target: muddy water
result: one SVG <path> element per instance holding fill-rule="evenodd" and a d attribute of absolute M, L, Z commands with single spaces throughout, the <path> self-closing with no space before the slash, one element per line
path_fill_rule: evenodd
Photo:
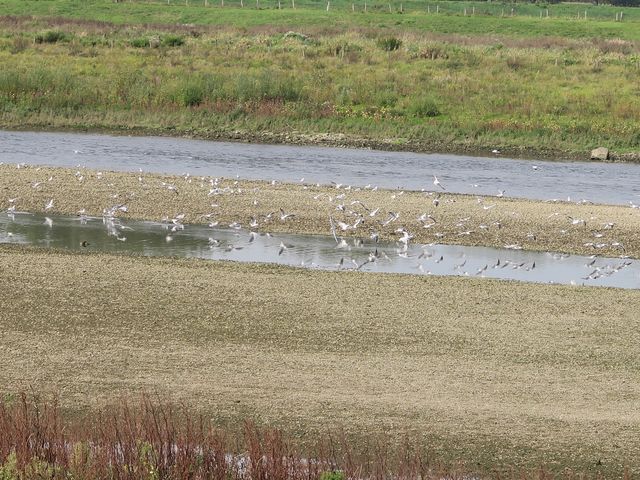
<path fill-rule="evenodd" d="M 376 243 L 354 239 L 338 243 L 333 237 L 319 236 L 254 234 L 245 230 L 189 225 L 183 227 L 179 225 L 101 218 L 50 216 L 23 214 L 8 215 L 3 213 L 0 217 L 0 242 L 26 244 L 87 251 L 122 252 L 153 256 L 193 257 L 209 259 L 280 264 L 330 270 L 353 270 L 421 275 L 451 275 L 495 278 L 544 283 L 578 284 L 640 289 L 640 262 L 621 258 L 596 258 L 539 252 L 478 247 L 410 244 L 406 247 L 398 243 Z"/>

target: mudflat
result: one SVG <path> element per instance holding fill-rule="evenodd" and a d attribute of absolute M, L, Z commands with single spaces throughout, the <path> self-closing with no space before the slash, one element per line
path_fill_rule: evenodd
<path fill-rule="evenodd" d="M 640 447 L 639 381 L 640 292 L 601 288 L 540 285 L 479 279 L 424 277 L 356 272 L 325 272 L 275 266 L 70 252 L 4 245 L 0 247 L 0 329 L 0 382 L 6 391 L 29 390 L 59 392 L 65 408 L 86 410 L 137 391 L 155 392 L 223 420 L 250 416 L 302 434 L 340 427 L 363 439 L 380 432 L 400 438 L 406 431 L 423 439 L 438 456 L 464 459 L 478 469 L 510 466 L 566 468 L 620 476 L 624 465 L 637 472 Z"/>
<path fill-rule="evenodd" d="M 234 223 L 248 230 L 332 235 L 332 226 L 338 237 L 357 236 L 367 238 L 373 235 L 383 239 L 400 239 L 405 229 L 412 237 L 411 242 L 492 246 L 591 255 L 640 257 L 640 209 L 620 206 L 534 201 L 495 197 L 451 194 L 441 190 L 429 192 L 387 190 L 343 185 L 314 185 L 299 183 L 278 183 L 212 177 L 172 176 L 133 172 L 99 172 L 92 170 L 0 165 L 0 208 L 13 208 L 17 211 L 44 212 L 72 215 L 103 215 L 106 211 L 120 217 L 169 222 L 180 215 L 183 223 L 208 223 L 224 227 Z"/>

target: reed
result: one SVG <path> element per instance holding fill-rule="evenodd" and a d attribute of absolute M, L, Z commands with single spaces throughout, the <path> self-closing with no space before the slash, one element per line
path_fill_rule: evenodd
<path fill-rule="evenodd" d="M 124 398 L 111 406 L 80 416 L 68 417 L 60 408 L 56 397 L 46 398 L 22 393 L 12 399 L 0 400 L 0 478 L 7 480 L 49 479 L 53 480 L 74 478 L 138 480 L 163 479 L 268 480 L 336 480 L 355 479 L 388 480 L 392 479 L 419 480 L 450 478 L 468 478 L 474 472 L 461 462 L 447 464 L 432 457 L 417 441 L 406 438 L 400 442 L 392 442 L 383 436 L 374 439 L 364 447 L 356 447 L 344 432 L 337 428 L 333 434 L 322 434 L 302 447 L 286 432 L 281 429 L 259 425 L 250 418 L 235 426 L 220 426 L 185 408 L 163 401 L 159 397 L 145 394 L 136 399 Z M 557 477 L 543 467 L 531 472 L 502 467 L 490 476 L 505 479 L 537 479 L 574 478 L 574 472 L 567 470 Z"/>
<path fill-rule="evenodd" d="M 115 404 L 79 417 L 69 418 L 63 414 L 55 397 L 43 400 L 39 396 L 22 393 L 14 399 L 0 401 L 0 479 L 35 478 L 66 479 L 71 478 L 94 479 L 173 479 L 201 478 L 221 480 L 305 480 L 359 478 L 384 479 L 390 478 L 419 479 L 440 478 L 445 473 L 458 473 L 459 467 L 453 468 L 430 460 L 422 450 L 408 440 L 394 447 L 384 439 L 378 439 L 363 451 L 357 451 L 343 431 L 320 436 L 304 447 L 298 446 L 291 436 L 281 429 L 259 425 L 248 419 L 237 425 L 221 427 L 187 409 L 162 401 L 158 396 L 142 395 L 138 399 L 124 398 Z"/>

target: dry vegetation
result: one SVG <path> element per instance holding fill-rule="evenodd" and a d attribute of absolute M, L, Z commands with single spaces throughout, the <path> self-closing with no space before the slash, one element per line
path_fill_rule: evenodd
<path fill-rule="evenodd" d="M 633 473 L 640 469 L 640 420 L 637 407 L 640 400 L 638 291 L 576 287 L 533 285 L 485 280 L 315 271 L 269 266 L 64 252 L 5 246 L 0 247 L 0 330 L 0 383 L 5 391 L 37 390 L 59 392 L 64 409 L 87 411 L 131 392 L 150 391 L 224 422 L 252 416 L 267 424 L 282 426 L 303 439 L 315 438 L 315 432 L 343 426 L 347 435 L 362 440 L 383 432 L 389 438 L 400 438 L 406 433 L 424 443 L 436 458 L 462 459 L 482 471 L 509 466 L 532 468 L 543 464 L 557 472 L 566 467 L 618 476 L 627 464 Z"/>
<path fill-rule="evenodd" d="M 131 173 L 103 172 L 99 175 L 93 170 L 25 167 L 17 169 L 15 165 L 2 165 L 0 169 L 0 209 L 9 208 L 8 198 L 17 198 L 15 205 L 18 211 L 43 212 L 47 201 L 54 200 L 50 213 L 76 215 L 84 208 L 88 215 L 102 215 L 104 210 L 119 205 L 127 205 L 127 212 L 116 211 L 118 216 L 152 220 L 170 219 L 181 213 L 185 214 L 185 223 L 207 223 L 218 220 L 221 227 L 236 221 L 248 229 L 251 217 L 255 217 L 260 224 L 255 230 L 330 235 L 329 215 L 337 222 L 353 225 L 357 218 L 350 211 L 362 214 L 364 220 L 355 230 L 337 231 L 339 236 L 354 235 L 365 237 L 376 231 L 383 238 L 398 239 L 397 229 L 403 227 L 415 235 L 414 242 L 495 246 L 516 245 L 532 250 L 616 256 L 625 254 L 636 258 L 640 257 L 640 216 L 638 209 L 622 206 L 611 206 L 560 202 L 556 203 L 489 197 L 479 204 L 476 196 L 417 192 L 363 189 L 295 184 L 273 184 L 269 182 L 220 179 L 214 188 L 210 179 Z M 399 213 L 399 219 L 385 226 L 381 225 L 391 211 Z M 424 224 L 433 224 L 431 220 L 422 222 L 417 219 L 427 212 L 438 222 L 425 229 Z M 279 208 L 296 216 L 283 222 L 280 218 Z M 368 213 L 376 208 L 380 210 L 373 218 Z M 264 217 L 273 212 L 271 220 L 265 223 Z M 584 220 L 584 224 L 573 224 L 573 220 Z M 437 208 L 433 203 L 434 198 L 440 198 Z M 344 211 L 337 210 L 338 205 L 344 205 Z M 169 190 L 166 186 L 175 186 L 177 190 Z M 209 195 L 212 188 L 217 190 Z"/>
<path fill-rule="evenodd" d="M 407 480 L 426 480 L 478 478 L 477 467 L 458 462 L 454 465 L 440 462 L 421 444 L 410 437 L 396 443 L 391 436 L 379 436 L 367 446 L 356 445 L 341 431 L 315 436 L 302 445 L 281 429 L 257 426 L 253 421 L 246 420 L 234 428 L 224 428 L 212 422 L 203 415 L 147 395 L 142 395 L 140 401 L 132 403 L 126 399 L 102 409 L 77 417 L 66 416 L 55 399 L 46 401 L 23 394 L 0 403 L 0 477 L 4 480 L 23 480 L 47 478 L 51 480 L 109 478 L 129 480 L 177 479 L 260 480 L 334 480 L 359 479 L 382 480 L 397 478 Z M 499 478 L 550 480 L 556 476 L 542 466 L 532 471 L 513 468 L 499 472 Z M 561 477 L 572 478 L 577 472 L 566 469 Z M 580 472 L 583 479 L 592 477 Z M 625 470 L 625 479 L 630 478 Z"/>
<path fill-rule="evenodd" d="M 408 438 L 398 444 L 388 437 L 381 436 L 365 448 L 361 445 L 355 447 L 342 430 L 309 438 L 305 447 L 280 429 L 260 427 L 248 419 L 234 428 L 224 428 L 184 407 L 180 407 L 146 395 L 133 404 L 125 399 L 98 411 L 74 417 L 64 414 L 55 400 L 45 401 L 23 395 L 0 403 L 0 478 L 7 480 L 47 478 L 53 480 L 74 478 L 87 479 L 111 478 L 131 480 L 172 479 L 265 480 L 335 480 L 358 479 L 384 480 L 391 478 L 410 480 L 435 480 L 445 478 L 468 478 L 475 467 L 462 464 L 446 465 L 434 458 L 423 446 Z M 542 467 L 532 471 L 512 469 L 502 473 L 501 478 L 526 478 L 552 479 L 551 473 Z"/>
<path fill-rule="evenodd" d="M 344 435 L 314 439 L 315 446 L 306 449 L 296 448 L 286 434 L 275 428 L 259 428 L 253 422 L 245 421 L 241 433 L 215 425 L 204 416 L 145 395 L 139 403 L 132 404 L 125 400 L 98 412 L 74 418 L 64 415 L 56 401 L 43 401 L 22 394 L 20 398 L 0 402 L 0 478 L 5 480 L 38 478 L 61 479 L 101 479 L 112 478 L 132 480 L 174 479 L 265 480 L 338 480 L 361 478 L 383 479 L 390 475 L 408 479 L 435 479 L 457 473 L 430 460 L 424 452 L 408 443 L 395 450 L 381 444 L 367 455 L 357 455 Z"/>

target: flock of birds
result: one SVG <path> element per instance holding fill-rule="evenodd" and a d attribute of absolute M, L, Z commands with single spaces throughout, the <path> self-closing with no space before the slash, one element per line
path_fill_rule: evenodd
<path fill-rule="evenodd" d="M 329 231 L 335 242 L 335 251 L 345 252 L 333 268 L 360 270 L 367 265 L 391 261 L 393 257 L 411 259 L 416 270 L 421 273 L 432 273 L 427 262 L 438 264 L 444 262 L 444 257 L 433 254 L 434 244 L 414 245 L 415 234 L 403 225 L 400 212 L 392 211 L 383 212 L 382 207 L 370 207 L 357 197 L 358 192 L 378 190 L 375 186 L 356 187 L 332 182 L 333 194 L 325 191 L 312 196 L 315 202 L 329 202 L 331 212 L 327 218 Z M 237 220 L 223 225 L 216 218 L 222 216 L 219 203 L 209 201 L 223 195 L 235 196 L 244 192 L 237 181 L 208 177 L 194 177 L 186 173 L 181 177 L 188 183 L 198 182 L 205 193 L 213 211 L 198 218 L 213 229 L 224 228 L 235 230 L 240 243 L 233 243 L 215 238 L 215 229 L 208 239 L 208 247 L 229 252 L 242 249 L 254 242 L 258 235 L 271 236 L 267 231 L 271 222 L 288 222 L 296 218 L 295 214 L 281 209 L 251 215 L 245 226 Z M 421 214 L 410 225 L 429 230 L 437 242 L 445 236 L 470 237 L 478 233 L 504 227 L 499 219 L 470 227 L 472 216 L 459 218 L 455 226 L 456 232 L 442 231 L 435 212 L 441 204 L 455 201 L 453 197 L 440 195 L 448 190 L 438 177 L 433 175 L 433 189 L 423 191 L 433 207 L 432 211 Z M 584 266 L 590 270 L 580 279 L 591 280 L 610 276 L 633 264 L 625 255 L 624 244 L 616 241 L 600 241 L 616 225 L 611 222 L 605 222 L 591 232 L 594 240 L 583 245 L 595 250 L 609 248 L 620 250 L 620 262 L 597 265 L 595 254 Z M 493 262 L 467 270 L 467 259 L 454 259 L 452 267 L 453 274 L 485 276 L 489 271 L 508 269 L 530 272 L 536 269 L 536 263 L 497 259 Z M 108 235 L 121 242 L 127 242 L 127 234 L 132 228 L 121 221 L 120 215 L 129 211 L 126 203 L 115 202 L 102 211 L 102 219 Z M 185 229 L 186 213 L 181 213 L 165 218 L 162 223 L 166 233 L 165 240 L 170 242 Z M 159 181 L 154 186 L 147 182 L 141 169 L 136 175 L 140 186 L 164 189 L 174 195 L 180 195 L 181 188 L 175 183 Z M 586 228 L 588 220 L 567 215 L 567 227 L 559 232 L 566 235 L 570 228 Z M 395 244 L 379 244 L 382 230 L 388 233 L 391 228 L 396 236 Z M 14 216 L 18 212 L 20 198 L 8 198 L 7 215 Z M 487 211 L 495 209 L 498 202 L 488 203 L 485 198 L 477 197 L 478 208 Z M 285 255 L 294 245 L 282 241 L 274 245 L 279 256 Z M 32 181 L 31 188 L 41 190 L 55 179 L 51 176 L 45 181 Z M 87 180 L 79 165 L 74 177 L 79 183 Z M 48 199 L 43 206 L 45 214 L 54 208 L 54 199 Z M 522 250 L 520 243 L 504 244 L 504 250 Z M 81 223 L 85 223 L 88 217 L 84 208 L 77 212 Z M 259 201 L 254 194 L 251 203 L 252 211 L 259 211 Z M 392 201 L 404 195 L 404 191 L 394 191 L 390 193 Z M 301 260 L 301 266 L 320 267 L 311 260 Z M 53 228 L 53 220 L 47 215 L 44 222 L 48 228 Z M 527 240 L 536 241 L 536 233 L 528 232 Z M 305 191 L 311 187 L 301 178 L 300 183 Z M 101 171 L 95 175 L 98 180 L 105 180 Z M 495 198 L 502 198 L 506 192 L 498 191 Z M 110 197 L 119 201 L 120 195 L 115 193 Z M 85 240 L 80 244 L 86 248 L 91 244 Z M 557 212 L 548 217 L 564 215 Z M 17 168 L 24 168 L 25 164 L 18 164 Z M 631 202 L 631 208 L 639 208 Z M 588 223 L 593 227 L 593 218 Z M 560 202 L 556 198 L 550 202 Z M 588 203 L 584 200 L 577 203 Z"/>

